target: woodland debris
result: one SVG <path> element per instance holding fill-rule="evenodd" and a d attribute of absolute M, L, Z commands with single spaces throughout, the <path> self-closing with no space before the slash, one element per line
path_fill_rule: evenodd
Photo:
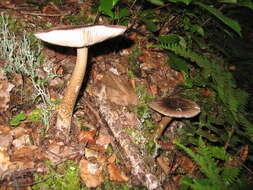
<path fill-rule="evenodd" d="M 125 174 L 116 164 L 112 163 L 108 165 L 108 171 L 110 176 L 110 180 L 114 181 L 123 182 L 127 182 L 129 179 Z"/>
<path fill-rule="evenodd" d="M 0 111 L 5 111 L 9 108 L 10 96 L 10 91 L 14 88 L 14 84 L 10 83 L 7 78 L 7 77 L 3 75 L 3 71 L 0 70 Z"/>
<path fill-rule="evenodd" d="M 80 174 L 81 178 L 84 182 L 87 187 L 90 188 L 94 188 L 103 183 L 104 180 L 102 172 L 103 171 L 101 166 L 97 163 L 93 163 L 85 159 L 82 159 L 79 164 L 80 170 Z"/>
<path fill-rule="evenodd" d="M 117 140 L 123 149 L 125 153 L 127 158 L 130 162 L 132 166 L 132 174 L 145 186 L 149 189 L 157 189 L 159 185 L 159 182 L 155 175 L 152 174 L 150 169 L 143 159 L 143 156 L 140 151 L 136 145 L 133 141 L 131 136 L 125 131 L 132 127 L 132 130 L 139 130 L 135 128 L 139 125 L 139 123 L 136 115 L 134 118 L 132 115 L 135 114 L 128 112 L 122 104 L 118 103 L 117 105 L 113 104 L 110 100 L 111 94 L 108 94 L 109 90 L 112 86 L 110 83 L 111 80 L 108 80 L 108 83 L 104 83 L 101 85 L 99 85 L 98 94 L 98 98 L 95 100 L 98 102 L 99 110 L 101 114 L 107 123 L 116 140 Z M 122 91 L 121 88 L 114 88 L 115 91 L 114 94 L 118 94 L 118 97 Z M 126 92 L 131 92 L 131 90 L 127 90 L 129 91 L 124 91 L 126 97 L 131 97 L 133 94 Z M 113 74 L 109 74 L 109 76 L 114 76 Z M 129 120 L 129 117 L 133 119 Z"/>

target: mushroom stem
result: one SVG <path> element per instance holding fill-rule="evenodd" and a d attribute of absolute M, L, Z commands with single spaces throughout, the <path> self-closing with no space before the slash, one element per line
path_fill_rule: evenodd
<path fill-rule="evenodd" d="M 72 77 L 65 92 L 65 94 L 62 102 L 59 107 L 56 125 L 57 129 L 57 137 L 59 137 L 68 140 L 71 124 L 72 115 L 76 101 L 78 95 L 80 90 L 85 73 L 86 69 L 88 53 L 88 47 L 85 47 L 81 48 L 77 48 L 77 56 L 76 65 L 72 74 Z"/>
<path fill-rule="evenodd" d="M 154 133 L 154 136 L 153 137 L 155 140 L 161 137 L 163 132 L 167 125 L 171 122 L 172 118 L 167 116 L 166 117 L 165 115 L 159 123 Z"/>

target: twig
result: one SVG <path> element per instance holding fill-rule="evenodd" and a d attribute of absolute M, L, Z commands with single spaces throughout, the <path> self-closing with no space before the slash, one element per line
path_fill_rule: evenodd
<path fill-rule="evenodd" d="M 64 13 L 58 14 L 49 14 L 37 12 L 31 12 L 21 11 L 21 14 L 23 14 L 35 16 L 39 16 L 52 17 L 56 17 L 67 16 L 71 14 L 71 12 Z"/>
<path fill-rule="evenodd" d="M 53 177 L 57 175 L 55 174 L 52 175 L 46 178 L 35 182 L 24 184 L 4 184 L 6 183 L 0 184 L 7 187 L 18 187 L 16 188 L 21 187 L 25 187 L 32 186 L 37 184 L 42 183 L 48 180 L 48 179 Z"/>

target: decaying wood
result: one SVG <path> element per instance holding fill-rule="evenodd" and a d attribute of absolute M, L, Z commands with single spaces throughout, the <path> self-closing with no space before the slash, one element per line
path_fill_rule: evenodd
<path fill-rule="evenodd" d="M 156 176 L 151 173 L 151 170 L 145 162 L 143 153 L 141 153 L 138 147 L 134 142 L 131 135 L 127 134 L 127 129 L 135 130 L 139 122 L 135 114 L 127 111 L 126 107 L 122 105 L 122 102 L 119 102 L 118 105 L 114 102 L 110 101 L 113 96 L 119 96 L 114 94 L 115 93 L 129 92 L 130 96 L 132 96 L 133 96 L 133 92 L 131 88 L 127 90 L 122 90 L 122 88 L 127 88 L 126 81 L 123 82 L 121 87 L 117 91 L 117 85 L 113 85 L 113 94 L 110 93 L 110 88 L 112 88 L 112 83 L 118 83 L 119 80 L 125 80 L 115 75 L 109 74 L 107 72 L 106 78 L 110 77 L 111 80 L 107 80 L 103 80 L 99 82 L 100 89 L 98 94 L 97 92 L 97 97 L 96 102 L 98 103 L 99 111 L 103 118 L 107 123 L 115 138 L 123 149 L 126 155 L 132 166 L 132 174 L 145 186 L 149 189 L 157 189 L 159 186 L 159 182 Z M 106 83 L 102 81 L 107 81 Z M 110 85 L 108 82 L 110 81 Z M 133 97 L 130 99 L 134 99 Z"/>

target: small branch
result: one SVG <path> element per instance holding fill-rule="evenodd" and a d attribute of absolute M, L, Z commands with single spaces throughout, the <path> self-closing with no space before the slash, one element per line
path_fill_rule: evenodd
<path fill-rule="evenodd" d="M 31 12 L 21 11 L 21 14 L 30 15 L 34 16 L 38 16 L 53 17 L 58 17 L 71 15 L 71 12 L 64 13 L 58 14 L 49 14 L 37 12 Z"/>

